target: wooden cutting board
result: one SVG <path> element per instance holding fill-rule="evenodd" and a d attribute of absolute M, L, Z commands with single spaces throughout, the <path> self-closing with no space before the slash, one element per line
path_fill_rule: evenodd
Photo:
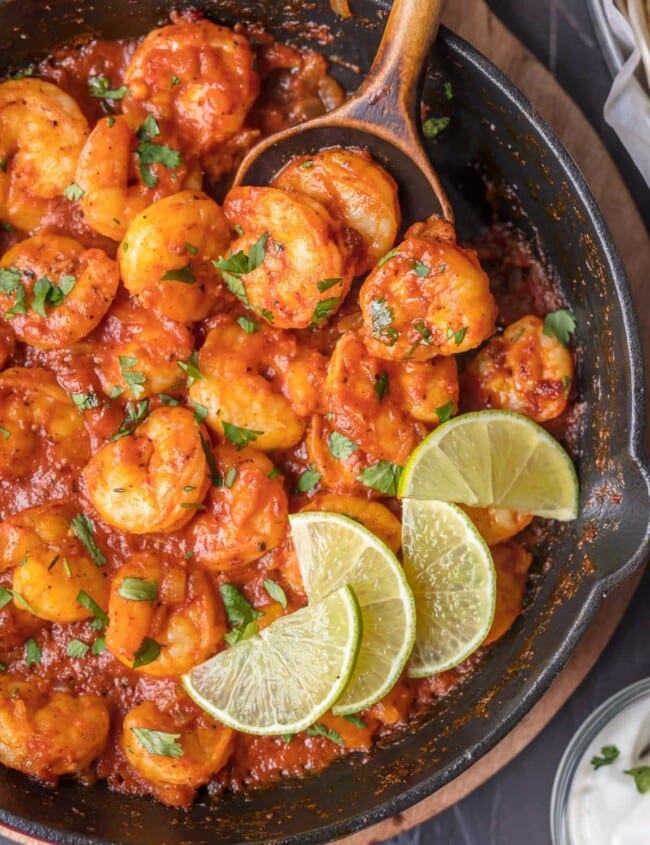
<path fill-rule="evenodd" d="M 644 301 L 650 257 L 650 239 L 632 199 L 606 149 L 578 107 L 545 68 L 503 25 L 482 0 L 448 0 L 442 22 L 473 45 L 503 71 L 528 98 L 539 113 L 552 127 L 578 164 L 603 212 L 629 276 L 642 333 L 647 371 L 650 360 L 650 308 Z M 643 574 L 639 572 L 606 599 L 571 660 L 546 693 L 514 730 L 493 749 L 456 779 L 420 803 L 395 817 L 340 841 L 348 845 L 373 845 L 425 821 L 456 803 L 486 781 L 525 748 L 544 728 L 572 694 L 596 662 L 618 625 Z"/>

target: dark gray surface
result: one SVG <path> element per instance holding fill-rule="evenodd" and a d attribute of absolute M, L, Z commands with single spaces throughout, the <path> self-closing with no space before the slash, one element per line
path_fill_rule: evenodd
<path fill-rule="evenodd" d="M 551 841 L 548 819 L 550 794 L 557 765 L 569 740 L 580 724 L 600 703 L 623 687 L 650 674 L 650 652 L 648 648 L 650 593 L 650 574 L 648 570 L 621 624 L 597 665 L 557 716 L 524 752 L 491 780 L 458 804 L 425 824 L 387 841 L 387 845 L 548 845 Z M 602 109 L 612 79 L 599 49 L 585 0 L 487 0 L 490 6 L 510 29 L 553 73 L 583 111 L 607 146 L 646 222 L 650 221 L 650 191 L 615 135 L 602 119 Z"/>

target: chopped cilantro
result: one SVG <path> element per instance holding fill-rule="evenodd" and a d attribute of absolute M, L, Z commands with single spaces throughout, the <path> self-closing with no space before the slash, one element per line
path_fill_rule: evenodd
<path fill-rule="evenodd" d="M 89 594 L 84 591 L 80 591 L 76 598 L 77 603 L 92 613 L 96 621 L 102 626 L 108 625 L 109 619 L 106 613 L 95 601 Z"/>
<path fill-rule="evenodd" d="M 97 544 L 94 538 L 94 524 L 92 520 L 83 513 L 78 513 L 69 523 L 75 534 L 85 547 L 96 565 L 103 566 L 107 563 L 105 555 Z"/>
<path fill-rule="evenodd" d="M 329 278 L 321 280 L 317 283 L 317 287 L 320 292 L 324 292 L 332 287 L 342 283 L 342 278 Z"/>
<path fill-rule="evenodd" d="M 79 201 L 83 196 L 85 192 L 79 185 L 72 181 L 63 191 L 63 196 L 67 199 L 74 202 Z"/>
<path fill-rule="evenodd" d="M 196 281 L 191 264 L 188 264 L 183 267 L 169 270 L 161 276 L 161 281 L 175 281 L 187 284 L 194 284 Z"/>
<path fill-rule="evenodd" d="M 567 347 L 570 341 L 571 335 L 575 334 L 576 328 L 576 321 L 574 315 L 569 311 L 565 309 L 560 309 L 547 315 L 544 319 L 544 324 L 543 331 L 544 335 L 557 338 L 562 345 Z"/>
<path fill-rule="evenodd" d="M 128 600 L 137 602 L 144 601 L 153 602 L 157 599 L 159 590 L 158 582 L 154 580 L 148 580 L 137 577 L 127 576 L 121 581 L 118 591 L 119 596 Z"/>
<path fill-rule="evenodd" d="M 436 414 L 440 423 L 444 423 L 452 417 L 454 412 L 454 404 L 451 400 L 444 405 L 440 407 L 436 408 Z"/>
<path fill-rule="evenodd" d="M 159 643 L 148 637 L 144 637 L 139 647 L 135 653 L 132 667 L 136 669 L 149 664 L 157 659 L 160 653 L 161 647 Z"/>
<path fill-rule="evenodd" d="M 259 327 L 257 323 L 253 320 L 246 316 L 239 316 L 236 321 L 239 326 L 248 334 L 253 334 L 259 331 Z"/>
<path fill-rule="evenodd" d="M 357 478 L 366 486 L 388 496 L 396 496 L 398 484 L 403 468 L 387 460 L 382 460 L 377 463 L 361 471 Z"/>
<path fill-rule="evenodd" d="M 317 471 L 314 464 L 310 464 L 308 469 L 303 472 L 297 481 L 296 488 L 298 492 L 305 493 L 310 491 L 318 485 L 322 477 L 321 473 Z"/>
<path fill-rule="evenodd" d="M 78 639 L 73 639 L 68 642 L 66 653 L 68 657 L 73 658 L 80 659 L 85 657 L 90 648 L 89 645 Z"/>
<path fill-rule="evenodd" d="M 388 375 L 386 371 L 382 371 L 381 373 L 375 376 L 375 380 L 374 389 L 377 395 L 380 404 L 384 396 L 388 392 L 389 384 Z"/>
<path fill-rule="evenodd" d="M 265 433 L 263 431 L 247 429 L 235 425 L 226 421 L 222 421 L 223 428 L 225 437 L 240 450 Z"/>
<path fill-rule="evenodd" d="M 119 100 L 123 98 L 128 91 L 128 87 L 124 85 L 117 89 L 111 89 L 110 84 L 110 79 L 103 75 L 96 77 L 90 77 L 88 80 L 88 89 L 91 96 L 104 99 Z"/>
<path fill-rule="evenodd" d="M 76 407 L 82 411 L 93 409 L 100 406 L 100 401 L 96 393 L 92 392 L 87 394 L 77 393 L 71 394 L 71 397 Z"/>
<path fill-rule="evenodd" d="M 40 664 L 41 660 L 41 650 L 36 642 L 32 638 L 28 638 L 25 643 L 25 659 L 27 666 Z"/>
<path fill-rule="evenodd" d="M 184 753 L 182 746 L 176 741 L 181 737 L 181 733 L 171 733 L 140 727 L 134 727 L 130 729 L 147 753 L 152 755 L 173 758 L 183 757 Z"/>
<path fill-rule="evenodd" d="M 631 775 L 634 779 L 637 790 L 640 794 L 644 794 L 650 791 L 650 765 L 645 765 L 626 770 L 624 770 L 624 774 Z"/>
<path fill-rule="evenodd" d="M 431 269 L 426 265 L 422 262 L 417 259 L 415 259 L 412 264 L 412 268 L 416 274 L 420 277 L 425 277 L 431 274 Z"/>
<path fill-rule="evenodd" d="M 344 741 L 338 732 L 323 725 L 317 723 L 306 730 L 306 735 L 314 737 L 321 736 L 331 741 L 340 746 L 344 746 Z"/>
<path fill-rule="evenodd" d="M 177 364 L 180 369 L 187 374 L 187 381 L 186 386 L 189 387 L 197 380 L 204 380 L 205 376 L 200 372 L 198 364 L 198 354 L 196 350 L 193 350 L 187 362 L 178 361 Z"/>
<path fill-rule="evenodd" d="M 332 315 L 340 303 L 341 299 L 340 297 L 332 297 L 318 302 L 313 312 L 310 324 L 311 327 L 317 327 L 319 326 Z"/>
<path fill-rule="evenodd" d="M 371 300 L 371 329 L 373 337 L 392 346 L 396 341 L 399 333 L 392 327 L 393 315 L 393 309 L 388 305 L 385 297 Z"/>
<path fill-rule="evenodd" d="M 426 138 L 433 139 L 437 138 L 448 126 L 450 122 L 450 117 L 432 117 L 424 121 L 422 125 L 422 131 Z"/>
<path fill-rule="evenodd" d="M 336 458 L 340 460 L 345 460 L 357 451 L 359 445 L 339 432 L 334 431 L 329 435 L 328 445 L 330 453 Z"/>
<path fill-rule="evenodd" d="M 258 633 L 258 627 L 255 620 L 264 614 L 255 609 L 233 584 L 222 584 L 219 588 L 224 606 L 231 629 L 225 636 L 226 641 L 231 645 Z"/>
<path fill-rule="evenodd" d="M 263 586 L 268 594 L 272 599 L 280 604 L 282 608 L 286 610 L 287 606 L 287 598 L 284 589 L 276 582 L 270 579 L 265 579 L 263 582 Z"/>
<path fill-rule="evenodd" d="M 601 746 L 600 755 L 595 755 L 591 758 L 590 763 L 595 770 L 596 770 L 604 766 L 610 765 L 619 757 L 620 753 L 619 749 L 613 745 Z"/>
<path fill-rule="evenodd" d="M 184 162 L 181 152 L 165 145 L 152 143 L 152 139 L 161 134 L 158 124 L 153 115 L 149 114 L 136 133 L 140 143 L 136 149 L 140 175 L 146 187 L 153 188 L 157 186 L 159 179 L 151 169 L 154 164 L 160 164 L 168 169 L 177 169 Z"/>
<path fill-rule="evenodd" d="M 144 385 L 146 381 L 145 373 L 134 371 L 130 369 L 138 364 L 137 358 L 130 356 L 118 356 L 118 358 L 123 379 L 129 387 L 135 399 L 139 399 L 144 391 Z"/>

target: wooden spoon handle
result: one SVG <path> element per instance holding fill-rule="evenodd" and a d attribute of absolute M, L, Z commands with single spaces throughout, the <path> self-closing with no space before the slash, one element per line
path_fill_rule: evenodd
<path fill-rule="evenodd" d="M 444 0 L 393 0 L 392 8 L 378 50 L 371 68 L 363 83 L 354 95 L 341 109 L 349 116 L 380 124 L 403 122 L 405 117 L 412 121 L 416 116 L 416 107 L 418 103 L 419 80 L 430 49 L 437 33 Z"/>

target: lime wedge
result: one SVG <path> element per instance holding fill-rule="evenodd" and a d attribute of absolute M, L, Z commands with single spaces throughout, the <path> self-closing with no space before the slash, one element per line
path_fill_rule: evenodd
<path fill-rule="evenodd" d="M 411 677 L 425 677 L 448 669 L 461 662 L 478 647 L 488 634 L 493 620 L 496 598 L 496 574 L 489 549 L 467 515 L 456 506 L 442 502 L 409 499 L 403 502 L 402 534 L 404 569 L 414 595 L 417 614 L 417 629 L 415 645 L 408 672 Z"/>
<path fill-rule="evenodd" d="M 338 699 L 349 681 L 357 660 L 362 631 L 361 613 L 353 590 L 347 584 L 322 600 L 278 619 L 258 634 L 241 641 L 198 666 L 182 677 L 183 686 L 194 701 L 214 718 L 239 731 L 261 735 L 293 733 L 306 729 L 319 719 Z"/>
<path fill-rule="evenodd" d="M 333 709 L 336 715 L 349 715 L 369 707 L 385 695 L 397 681 L 412 650 L 415 636 L 415 608 L 412 594 L 401 565 L 389 548 L 372 533 L 355 521 L 342 515 L 329 512 L 303 512 L 290 516 L 291 532 L 299 563 L 306 593 L 310 601 L 321 600 L 345 583 L 352 585 L 360 605 L 363 619 L 363 634 L 358 662 L 349 684 Z"/>
<path fill-rule="evenodd" d="M 399 497 L 460 503 L 477 507 L 496 507 L 564 521 L 574 519 L 578 512 L 578 479 L 571 459 L 557 441 L 541 427 L 526 417 L 512 412 L 489 410 L 457 416 L 433 431 L 413 452 L 402 473 L 398 493 Z"/>

